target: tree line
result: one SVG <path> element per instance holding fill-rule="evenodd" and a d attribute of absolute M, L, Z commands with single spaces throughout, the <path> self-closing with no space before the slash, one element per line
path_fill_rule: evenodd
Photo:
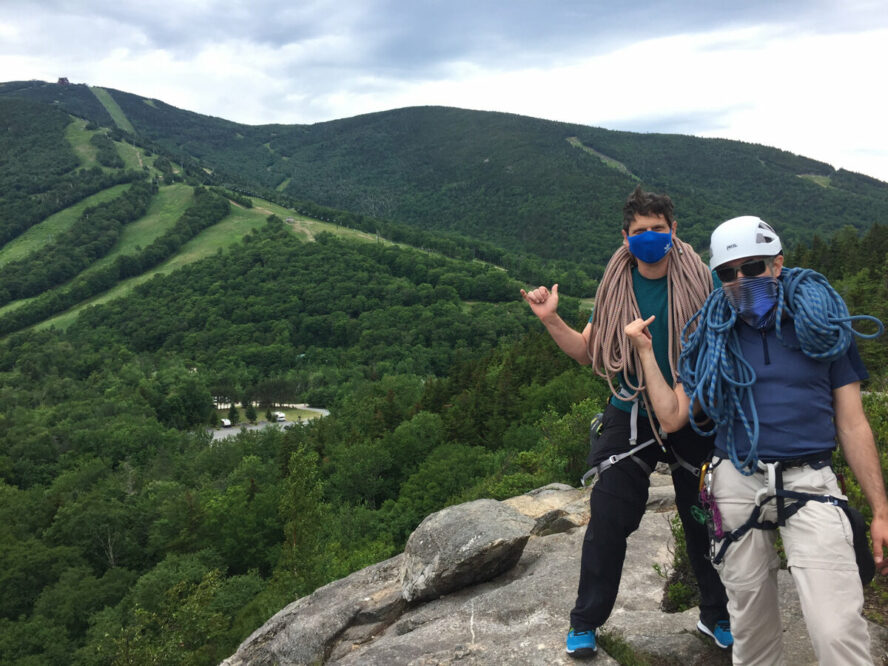
<path fill-rule="evenodd" d="M 119 169 L 124 167 L 125 165 L 117 150 L 115 144 L 107 134 L 102 132 L 97 132 L 90 137 L 90 144 L 96 148 L 96 160 L 103 166 L 110 168 Z"/>
<path fill-rule="evenodd" d="M 186 210 L 173 227 L 157 238 L 147 247 L 131 255 L 120 255 L 108 266 L 78 275 L 68 286 L 43 292 L 32 300 L 0 317 L 0 335 L 5 335 L 42 321 L 111 288 L 121 280 L 142 274 L 171 256 L 185 243 L 204 229 L 220 221 L 230 212 L 230 205 L 227 200 L 202 188 L 195 188 L 195 202 Z M 78 267 L 64 253 L 66 248 L 61 247 L 60 265 Z M 138 191 L 152 194 L 156 192 L 156 185 L 145 183 Z M 41 259 L 36 259 L 34 265 L 46 265 Z M 138 218 L 144 212 L 144 207 L 140 213 L 134 211 Z M 147 209 L 147 201 L 139 200 Z"/>
<path fill-rule="evenodd" d="M 151 199 L 157 191 L 156 186 L 143 180 L 136 182 L 118 197 L 110 201 L 86 208 L 75 223 L 39 249 L 22 259 L 9 262 L 0 268 L 0 306 L 11 301 L 38 295 L 71 279 L 108 253 L 116 244 L 125 225 L 136 220 L 144 215 Z"/>
<path fill-rule="evenodd" d="M 90 169 L 82 169 L 39 186 L 47 188 L 26 195 L 6 190 L 4 196 L 0 197 L 0 243 L 7 243 L 47 217 L 76 203 L 91 195 L 119 184 L 130 182 L 145 177 L 141 173 L 129 171 L 103 172 L 98 166 Z"/>

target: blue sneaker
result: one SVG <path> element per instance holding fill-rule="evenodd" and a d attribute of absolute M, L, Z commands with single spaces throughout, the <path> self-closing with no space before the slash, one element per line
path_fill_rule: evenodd
<path fill-rule="evenodd" d="M 712 628 L 707 627 L 701 619 L 697 624 L 697 629 L 712 638 L 717 646 L 721 648 L 726 649 L 732 646 L 734 642 L 730 627 L 729 620 L 718 620 Z"/>
<path fill-rule="evenodd" d="M 594 656 L 597 650 L 596 635 L 594 630 L 578 632 L 571 628 L 568 633 L 566 639 L 566 652 L 573 657 L 589 657 Z"/>

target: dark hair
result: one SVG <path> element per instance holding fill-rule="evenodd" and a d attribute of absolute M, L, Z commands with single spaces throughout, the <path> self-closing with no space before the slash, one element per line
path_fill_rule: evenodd
<path fill-rule="evenodd" d="M 632 221 L 638 216 L 663 216 L 671 226 L 674 221 L 673 213 L 674 207 L 672 200 L 668 195 L 649 192 L 644 191 L 639 184 L 626 200 L 623 209 L 623 230 L 627 232 Z"/>

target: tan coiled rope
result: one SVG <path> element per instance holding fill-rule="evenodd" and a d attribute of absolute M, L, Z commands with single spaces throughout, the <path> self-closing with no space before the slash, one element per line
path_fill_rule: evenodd
<path fill-rule="evenodd" d="M 591 335 L 587 353 L 597 374 L 608 379 L 611 391 L 621 399 L 628 399 L 618 394 L 613 381 L 621 372 L 631 393 L 630 401 L 642 393 L 645 403 L 643 371 L 637 355 L 624 332 L 625 326 L 641 316 L 633 288 L 631 269 L 636 261 L 624 244 L 613 255 L 606 268 L 596 293 Z M 669 326 L 669 360 L 674 382 L 681 345 L 681 332 L 684 325 L 704 303 L 713 287 L 711 272 L 690 245 L 675 237 L 669 256 L 667 271 Z M 635 375 L 638 385 L 630 386 L 630 375 Z"/>

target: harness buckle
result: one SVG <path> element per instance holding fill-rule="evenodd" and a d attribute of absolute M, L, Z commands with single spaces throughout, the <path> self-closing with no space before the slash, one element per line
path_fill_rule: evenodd
<path fill-rule="evenodd" d="M 610 462 L 611 466 L 615 465 L 620 459 L 616 454 L 609 456 L 608 461 Z"/>
<path fill-rule="evenodd" d="M 756 493 L 754 497 L 754 502 L 757 506 L 761 506 L 764 502 L 769 500 L 771 496 L 768 495 L 768 487 L 761 487 Z"/>

